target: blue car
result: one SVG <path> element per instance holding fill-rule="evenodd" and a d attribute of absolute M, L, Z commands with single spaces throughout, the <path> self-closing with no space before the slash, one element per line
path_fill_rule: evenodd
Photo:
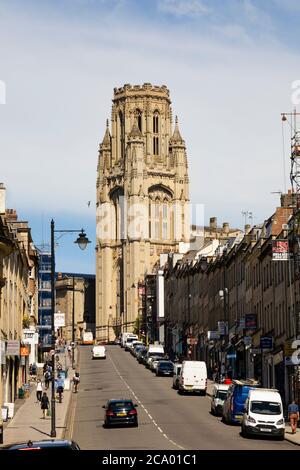
<path fill-rule="evenodd" d="M 223 422 L 230 424 L 240 424 L 242 420 L 244 412 L 245 412 L 244 408 L 246 400 L 248 396 L 249 391 L 256 388 L 260 386 L 260 384 L 253 380 L 234 380 L 230 386 L 227 393 L 227 397 L 224 403 L 223 408 Z"/>

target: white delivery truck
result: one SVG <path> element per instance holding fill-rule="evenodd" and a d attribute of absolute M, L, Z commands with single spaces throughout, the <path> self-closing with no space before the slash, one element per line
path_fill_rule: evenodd
<path fill-rule="evenodd" d="M 106 359 L 106 349 L 104 345 L 94 345 L 92 349 L 92 359 Z"/>
<path fill-rule="evenodd" d="M 123 332 L 121 336 L 121 347 L 123 347 L 124 349 L 127 339 L 131 337 L 135 339 L 137 338 L 137 335 L 133 334 L 135 333 L 127 332 Z"/>
<path fill-rule="evenodd" d="M 207 370 L 206 363 L 202 361 L 191 361 L 183 361 L 182 366 L 180 373 L 178 389 L 180 394 L 184 392 L 199 392 L 204 395 L 206 395 L 207 383 Z"/>
<path fill-rule="evenodd" d="M 82 344 L 85 345 L 92 345 L 94 342 L 93 333 L 90 331 L 84 331 L 83 333 L 82 340 Z"/>
<path fill-rule="evenodd" d="M 249 435 L 264 435 L 273 436 L 283 440 L 285 436 L 285 421 L 283 413 L 283 409 L 282 400 L 278 390 L 258 388 L 249 391 L 248 397 L 245 403 L 245 412 L 241 423 L 242 435 L 245 437 Z"/>
<path fill-rule="evenodd" d="M 146 364 L 145 364 L 147 368 L 150 368 L 151 362 L 154 357 L 163 359 L 165 357 L 164 346 L 158 343 L 153 343 L 155 344 L 149 344 L 146 359 Z"/>

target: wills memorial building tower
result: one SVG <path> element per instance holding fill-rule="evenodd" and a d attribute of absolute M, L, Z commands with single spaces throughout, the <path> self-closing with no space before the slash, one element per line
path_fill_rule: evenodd
<path fill-rule="evenodd" d="M 146 82 L 145 84 L 132 86 L 128 84 L 114 90 L 111 120 L 111 125 L 107 122 L 104 138 L 100 145 L 97 174 L 97 232 L 96 255 L 96 335 L 99 340 L 114 340 L 114 331 L 117 324 L 122 331 L 131 331 L 138 316 L 138 286 L 147 274 L 151 274 L 160 254 L 177 251 L 181 248 L 181 244 L 189 244 L 190 232 L 189 207 L 189 184 L 187 159 L 185 143 L 181 136 L 176 117 L 174 129 L 169 91 L 166 86 L 154 86 Z"/>

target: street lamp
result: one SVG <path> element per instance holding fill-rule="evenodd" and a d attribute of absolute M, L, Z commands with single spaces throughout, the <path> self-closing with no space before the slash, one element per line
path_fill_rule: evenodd
<path fill-rule="evenodd" d="M 52 375 L 51 398 L 51 437 L 56 437 L 56 427 L 55 404 L 55 324 L 54 320 L 55 308 L 55 233 L 59 233 L 63 234 L 70 233 L 76 233 L 80 232 L 78 237 L 76 241 L 75 241 L 82 250 L 86 248 L 89 242 L 91 243 L 86 236 L 83 229 L 79 230 L 55 230 L 55 224 L 53 218 L 51 221 L 51 323 L 52 345 Z M 73 308 L 72 323 L 72 339 L 74 344 L 74 310 Z M 73 302 L 74 304 L 74 297 Z"/>

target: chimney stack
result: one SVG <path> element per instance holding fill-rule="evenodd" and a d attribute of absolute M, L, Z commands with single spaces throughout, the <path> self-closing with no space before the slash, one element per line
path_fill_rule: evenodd
<path fill-rule="evenodd" d="M 5 213 L 6 205 L 6 189 L 3 183 L 0 183 L 0 214 L 4 214 Z"/>
<path fill-rule="evenodd" d="M 225 222 L 223 224 L 223 232 L 224 234 L 228 234 L 229 232 L 229 223 Z"/>
<path fill-rule="evenodd" d="M 251 225 L 250 224 L 246 224 L 244 228 L 244 229 L 246 236 L 249 232 L 251 228 Z"/>
<path fill-rule="evenodd" d="M 212 232 L 216 232 L 217 230 L 217 218 L 215 217 L 211 217 L 210 220 L 210 231 Z"/>
<path fill-rule="evenodd" d="M 6 219 L 9 222 L 16 222 L 18 219 L 17 213 L 15 209 L 6 209 L 5 213 Z"/>

